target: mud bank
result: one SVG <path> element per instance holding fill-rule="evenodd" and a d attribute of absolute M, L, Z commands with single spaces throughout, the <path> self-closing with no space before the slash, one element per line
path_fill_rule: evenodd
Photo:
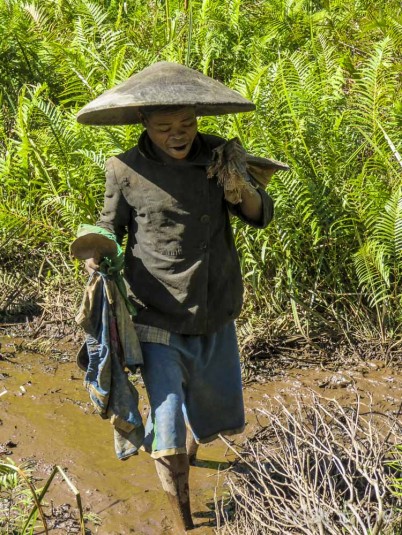
<path fill-rule="evenodd" d="M 16 464 L 31 458 L 36 464 L 35 475 L 45 480 L 55 464 L 64 468 L 81 493 L 84 509 L 99 519 L 99 525 L 95 522 L 88 522 L 88 533 L 104 535 L 158 535 L 173 534 L 168 503 L 160 489 L 152 461 L 145 452 L 124 462 L 117 460 L 114 453 L 112 426 L 94 412 L 87 393 L 82 384 L 83 375 L 75 363 L 75 347 L 63 348 L 56 343 L 52 350 L 44 355 L 19 350 L 19 340 L 3 336 L 0 340 L 0 459 L 11 458 Z M 245 389 L 245 400 L 248 425 L 244 434 L 235 439 L 240 443 L 246 434 L 251 434 L 256 425 L 254 412 L 276 397 L 290 404 L 295 395 L 313 390 L 346 403 L 354 396 L 353 390 L 357 390 L 363 399 L 372 396 L 378 411 L 396 411 L 401 400 L 402 382 L 400 371 L 388 367 L 381 361 L 359 362 L 351 369 L 336 372 L 319 368 L 295 368 L 275 377 L 263 384 L 250 384 Z M 221 496 L 225 470 L 233 457 L 222 442 L 218 440 L 200 448 L 198 465 L 191 470 L 192 508 L 197 527 L 193 535 L 214 533 L 215 519 L 215 500 Z M 65 507 L 74 517 L 75 499 L 62 479 L 56 479 L 47 496 L 48 508 Z M 52 535 L 71 533 L 67 519 L 60 518 L 51 531 Z M 141 409 L 145 415 L 148 409 L 146 395 L 140 382 L 137 386 L 141 396 Z"/>

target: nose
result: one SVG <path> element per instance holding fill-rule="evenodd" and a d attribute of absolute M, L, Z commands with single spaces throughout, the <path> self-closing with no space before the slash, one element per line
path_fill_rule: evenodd
<path fill-rule="evenodd" d="M 178 126 L 172 130 L 172 137 L 175 138 L 180 138 L 184 136 L 185 134 L 185 130 L 182 126 Z"/>

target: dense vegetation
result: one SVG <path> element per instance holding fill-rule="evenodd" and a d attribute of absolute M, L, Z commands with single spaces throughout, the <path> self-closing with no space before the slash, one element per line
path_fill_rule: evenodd
<path fill-rule="evenodd" d="M 277 334 L 296 330 L 306 338 L 324 332 L 352 339 L 373 339 L 389 345 L 397 340 L 402 318 L 402 219 L 401 154 L 402 99 L 401 76 L 402 36 L 402 7 L 398 0 L 129 0 L 1 0 L 0 5 L 0 281 L 0 308 L 9 314 L 16 303 L 31 302 L 33 294 L 54 288 L 54 281 L 80 281 L 80 267 L 71 260 L 68 247 L 80 222 L 94 222 L 103 196 L 104 158 L 131 147 L 139 132 L 138 127 L 87 127 L 76 124 L 75 113 L 95 96 L 153 62 L 160 60 L 178 61 L 219 79 L 257 103 L 256 113 L 200 120 L 202 130 L 220 133 L 230 138 L 237 134 L 250 152 L 288 162 L 292 171 L 275 175 L 269 187 L 276 204 L 276 221 L 266 230 L 249 230 L 236 222 L 236 237 L 247 283 L 247 313 Z"/>

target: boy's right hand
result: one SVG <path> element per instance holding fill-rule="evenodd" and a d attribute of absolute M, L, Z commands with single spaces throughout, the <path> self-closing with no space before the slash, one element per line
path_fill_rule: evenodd
<path fill-rule="evenodd" d="M 85 270 L 91 275 L 95 270 L 99 270 L 100 264 L 105 257 L 112 259 L 117 256 L 118 248 L 117 243 L 113 240 L 100 234 L 94 233 L 88 233 L 80 236 L 71 244 L 71 252 L 74 257 L 81 260 L 85 260 Z"/>
<path fill-rule="evenodd" d="M 85 260 L 85 268 L 87 272 L 91 275 L 94 271 L 98 270 L 102 259 L 100 256 L 94 256 L 96 257 L 89 258 Z"/>

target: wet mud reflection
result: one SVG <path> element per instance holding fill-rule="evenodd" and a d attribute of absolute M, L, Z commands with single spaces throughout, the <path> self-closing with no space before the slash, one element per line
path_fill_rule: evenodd
<path fill-rule="evenodd" d="M 123 462 L 115 458 L 112 426 L 94 413 L 88 394 L 82 385 L 83 375 L 75 363 L 75 348 L 55 345 L 55 352 L 46 355 L 20 351 L 15 339 L 3 337 L 1 341 L 0 371 L 0 458 L 5 459 L 8 455 L 16 464 L 30 458 L 36 462 L 37 476 L 46 480 L 55 464 L 62 466 L 81 493 L 84 508 L 95 520 L 88 523 L 89 533 L 105 535 L 156 535 L 173 534 L 169 503 L 159 485 L 152 459 L 144 452 Z M 263 384 L 249 384 L 244 391 L 248 423 L 244 434 L 235 439 L 239 442 L 257 427 L 255 411 L 278 397 L 290 404 L 295 396 L 311 389 L 345 403 L 354 397 L 353 391 L 357 390 L 363 398 L 371 395 L 379 411 L 396 410 L 401 400 L 402 384 L 400 371 L 386 366 L 382 361 L 357 364 L 351 369 L 336 372 L 319 368 L 291 369 Z M 198 457 L 190 472 L 190 482 L 193 516 L 197 528 L 193 534 L 213 534 L 215 524 L 215 496 L 220 497 L 225 473 L 235 456 L 218 440 L 199 448 Z M 56 480 L 46 500 L 55 508 L 62 506 L 69 515 L 74 507 L 74 498 L 61 480 Z M 50 533 L 54 535 L 75 532 L 61 521 Z M 143 387 L 138 384 L 144 417 L 149 407 Z"/>

